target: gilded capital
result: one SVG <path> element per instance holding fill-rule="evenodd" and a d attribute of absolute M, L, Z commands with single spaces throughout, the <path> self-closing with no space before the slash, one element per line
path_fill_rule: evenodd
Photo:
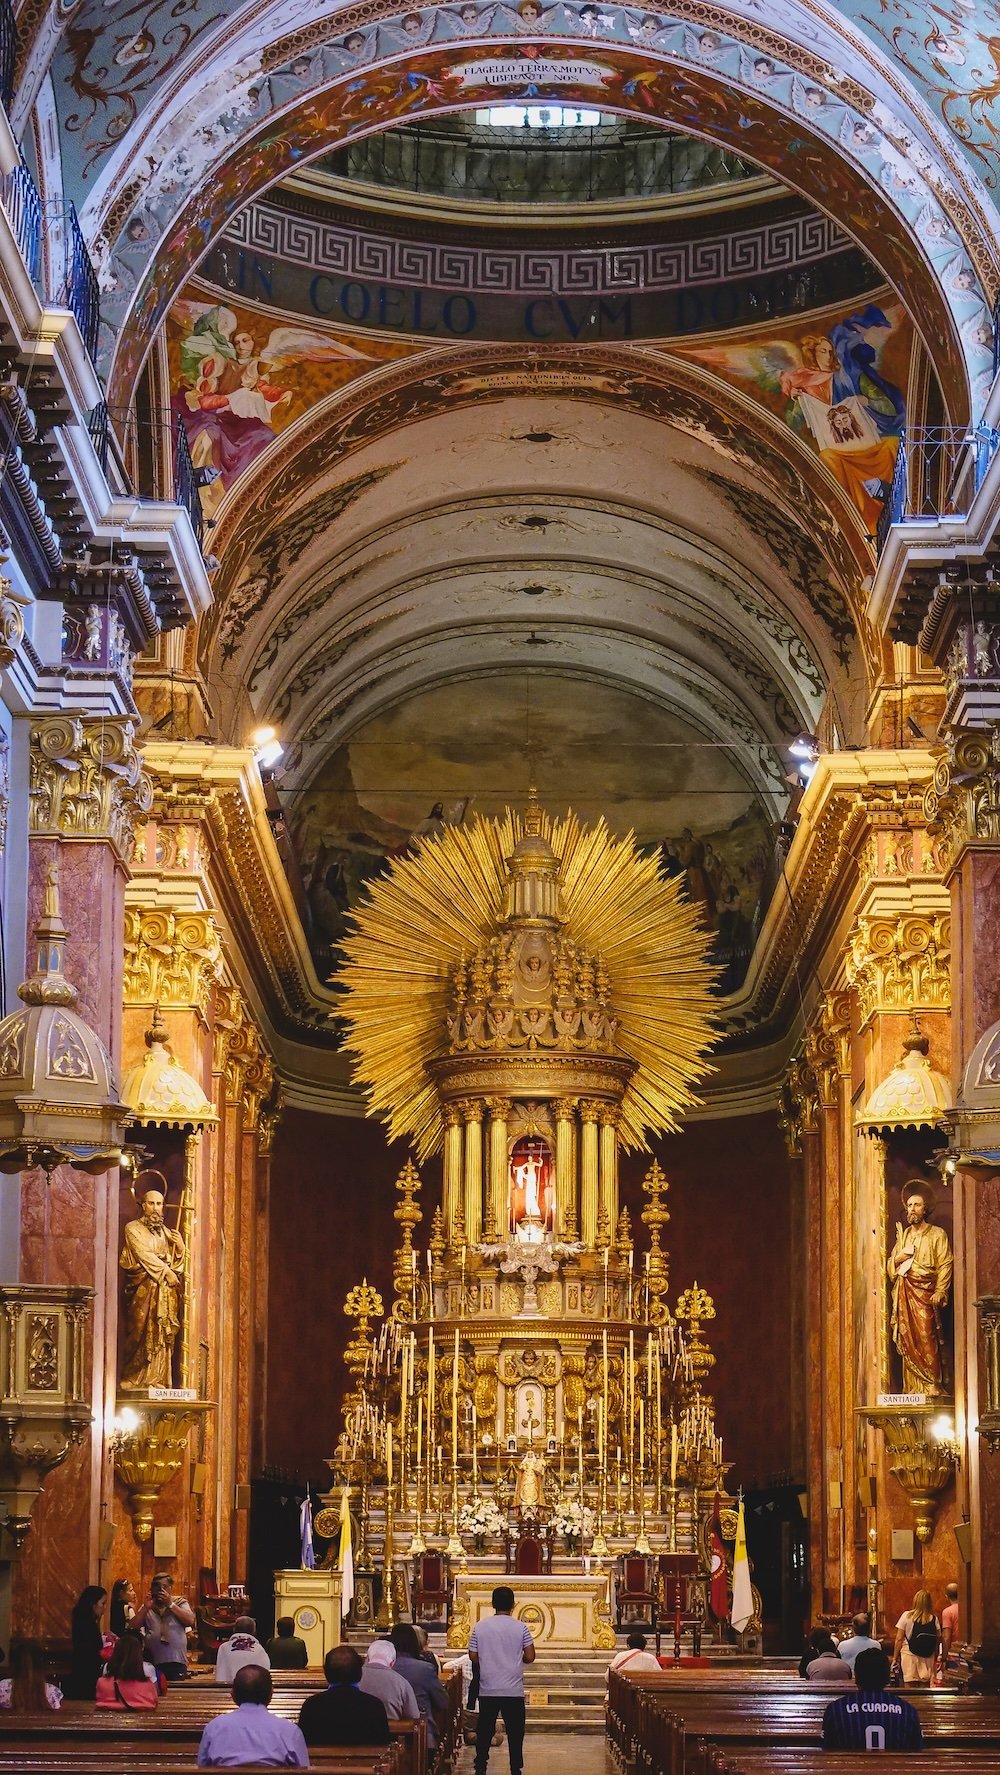
<path fill-rule="evenodd" d="M 505 1123 L 509 1118 L 513 1105 L 512 1099 L 505 1097 L 499 1096 L 486 1099 L 486 1105 L 494 1122 Z"/>
<path fill-rule="evenodd" d="M 850 1076 L 851 999 L 848 993 L 825 995 L 816 1018 L 805 1038 L 805 1057 L 816 1083 L 819 1102 L 827 1108 L 836 1106 L 839 1079 Z"/>
<path fill-rule="evenodd" d="M 597 1100 L 582 1099 L 579 1104 L 580 1119 L 583 1124 L 598 1124 L 601 1118 L 601 1113 L 604 1106 Z"/>
<path fill-rule="evenodd" d="M 983 729 L 956 729 L 949 733 L 944 754 L 938 761 L 931 786 L 925 793 L 924 812 L 930 832 L 940 841 L 944 864 L 953 863 L 966 844 L 1000 845 L 1000 722 Z"/>
<path fill-rule="evenodd" d="M 0 575 L 0 669 L 6 669 L 13 664 L 24 635 L 23 607 L 26 601 L 14 593 L 11 583 L 5 576 Z"/>
<path fill-rule="evenodd" d="M 157 1004 L 163 1007 L 194 1008 L 206 1015 L 220 963 L 221 952 L 214 916 L 208 912 L 175 914 L 158 908 L 125 908 L 124 1002 L 127 1006 Z"/>
<path fill-rule="evenodd" d="M 135 826 L 149 813 L 153 792 L 135 744 L 134 722 L 119 717 L 91 718 L 57 715 L 32 723 L 29 766 L 29 817 L 31 835 L 102 839 L 113 843 L 123 859 L 133 858 Z"/>
<path fill-rule="evenodd" d="M 950 961 L 951 925 L 949 914 L 919 912 L 861 917 L 850 938 L 845 970 L 848 983 L 857 991 L 862 1021 L 881 1011 L 948 1009 L 951 1001 Z"/>
<path fill-rule="evenodd" d="M 802 1154 L 802 1140 L 804 1135 L 816 1133 L 818 1128 L 819 1088 L 813 1068 L 805 1056 L 800 1056 L 791 1062 L 787 1070 L 779 1093 L 777 1118 L 785 1139 L 786 1149 L 791 1157 Z"/>
<path fill-rule="evenodd" d="M 474 1124 L 481 1124 L 483 1117 L 483 1101 L 476 1099 L 461 1100 L 460 1107 L 463 1122 L 467 1125 Z"/>
<path fill-rule="evenodd" d="M 462 1122 L 462 1114 L 460 1105 L 455 1102 L 448 1102 L 442 1106 L 442 1121 L 445 1129 L 460 1126 Z"/>
<path fill-rule="evenodd" d="M 559 1098 L 554 1101 L 552 1105 L 553 1114 L 557 1122 L 572 1123 L 574 1119 L 576 1107 L 576 1100 L 571 1098 Z"/>

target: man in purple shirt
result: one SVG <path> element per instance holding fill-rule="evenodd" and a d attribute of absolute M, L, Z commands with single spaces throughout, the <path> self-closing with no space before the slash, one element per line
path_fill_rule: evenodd
<path fill-rule="evenodd" d="M 199 1767 L 236 1767 L 255 1765 L 291 1768 L 309 1768 L 309 1758 L 305 1740 L 298 1726 L 270 1714 L 268 1710 L 273 1690 L 271 1673 L 259 1665 L 246 1665 L 237 1672 L 231 1687 L 235 1710 L 218 1716 L 207 1724 L 201 1738 L 197 1761 Z"/>

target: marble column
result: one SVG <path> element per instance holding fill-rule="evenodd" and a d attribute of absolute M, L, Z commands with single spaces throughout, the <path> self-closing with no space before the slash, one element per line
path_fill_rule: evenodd
<path fill-rule="evenodd" d="M 600 1109 L 600 1171 L 599 1202 L 606 1212 L 609 1238 L 614 1242 L 619 1212 L 618 1162 L 617 1133 L 619 1114 L 617 1106 L 605 1105 Z"/>
<path fill-rule="evenodd" d="M 483 1104 L 480 1100 L 469 1100 L 463 1106 L 465 1141 L 464 1188 L 465 1238 L 470 1245 L 480 1241 L 482 1234 Z"/>
<path fill-rule="evenodd" d="M 120 1231 L 118 1170 L 92 1178 L 69 1167 L 59 1167 L 48 1184 L 40 1171 L 24 1173 L 21 1182 L 20 1282 L 82 1283 L 95 1288 L 92 1324 L 86 1347 L 94 1427 L 46 1482 L 12 1586 L 13 1631 L 64 1638 L 73 1603 L 86 1583 L 107 1579 L 101 1568 L 101 1522 L 112 1509 L 113 1483 L 103 1427 L 114 1407 L 117 1375 L 118 1259 Z M 59 867 L 62 914 L 67 927 L 64 970 L 79 992 L 79 1011 L 108 1048 L 117 1072 L 121 1063 L 124 900 L 135 827 L 152 795 L 133 742 L 133 724 L 122 717 L 74 718 L 59 715 L 34 721 L 31 728 L 29 830 L 28 934 L 40 915 L 47 871 L 54 862 Z"/>
<path fill-rule="evenodd" d="M 574 1159 L 574 1133 L 575 1099 L 566 1098 L 555 1100 L 553 1107 L 556 1123 L 556 1154 L 557 1236 L 571 1242 L 578 1236 L 578 1221 Z"/>
<path fill-rule="evenodd" d="M 444 1135 L 443 1178 L 443 1213 L 446 1238 L 450 1247 L 454 1248 L 457 1242 L 455 1236 L 455 1223 L 462 1200 L 462 1175 L 463 1141 L 461 1107 L 455 1103 L 448 1103 L 443 1109 Z M 460 1218 L 464 1221 L 464 1208 Z"/>
<path fill-rule="evenodd" d="M 487 1213 L 485 1235 L 487 1242 L 505 1238 L 509 1225 L 509 1190 L 507 1136 L 507 1122 L 512 1106 L 511 1099 L 498 1097 L 487 1100 L 490 1113 L 489 1138 L 489 1172 Z"/>
<path fill-rule="evenodd" d="M 599 1119 L 602 1106 L 596 1101 L 582 1100 L 580 1104 L 581 1136 L 581 1239 L 588 1249 L 594 1248 L 596 1238 L 599 1197 Z"/>

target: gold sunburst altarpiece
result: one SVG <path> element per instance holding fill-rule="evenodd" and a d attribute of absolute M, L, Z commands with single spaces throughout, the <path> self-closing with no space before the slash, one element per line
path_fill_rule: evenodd
<path fill-rule="evenodd" d="M 532 806 L 528 817 L 508 808 L 499 820 L 479 816 L 423 841 L 413 854 L 397 859 L 353 915 L 354 930 L 343 945 L 346 960 L 337 974 L 356 1078 L 365 1087 L 371 1110 L 387 1122 L 391 1138 L 410 1138 L 422 1160 L 441 1144 L 441 1107 L 430 1066 L 448 1053 L 449 988 L 457 964 L 503 927 L 511 852 L 530 827 L 548 841 L 560 864 L 560 922 L 571 941 L 603 959 L 609 977 L 618 1051 L 635 1066 L 621 1104 L 619 1138 L 626 1148 L 645 1148 L 648 1134 L 676 1129 L 681 1114 L 698 1103 L 695 1087 L 711 1070 L 705 1058 L 712 1041 L 712 987 L 716 974 L 708 953 L 711 939 L 677 879 L 663 879 L 655 856 L 642 853 L 630 834 L 620 839 L 602 821 L 589 827 L 572 814 L 554 819 Z"/>

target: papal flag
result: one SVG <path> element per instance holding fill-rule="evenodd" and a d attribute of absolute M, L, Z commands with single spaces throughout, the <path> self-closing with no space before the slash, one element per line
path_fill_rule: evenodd
<path fill-rule="evenodd" d="M 315 1561 L 313 1534 L 311 1495 L 307 1487 L 306 1496 L 303 1500 L 300 1509 L 300 1532 L 301 1564 L 303 1569 L 315 1569 Z"/>
<path fill-rule="evenodd" d="M 349 1506 L 349 1491 L 345 1484 L 342 1493 L 340 1519 L 340 1538 L 339 1561 L 341 1576 L 341 1609 L 343 1619 L 348 1615 L 354 1596 L 354 1568 L 351 1521 Z"/>
<path fill-rule="evenodd" d="M 754 1611 L 749 1563 L 746 1542 L 744 1504 L 741 1496 L 739 1502 L 733 1573 L 733 1590 L 730 1620 L 733 1629 L 741 1634 L 751 1621 Z"/>

